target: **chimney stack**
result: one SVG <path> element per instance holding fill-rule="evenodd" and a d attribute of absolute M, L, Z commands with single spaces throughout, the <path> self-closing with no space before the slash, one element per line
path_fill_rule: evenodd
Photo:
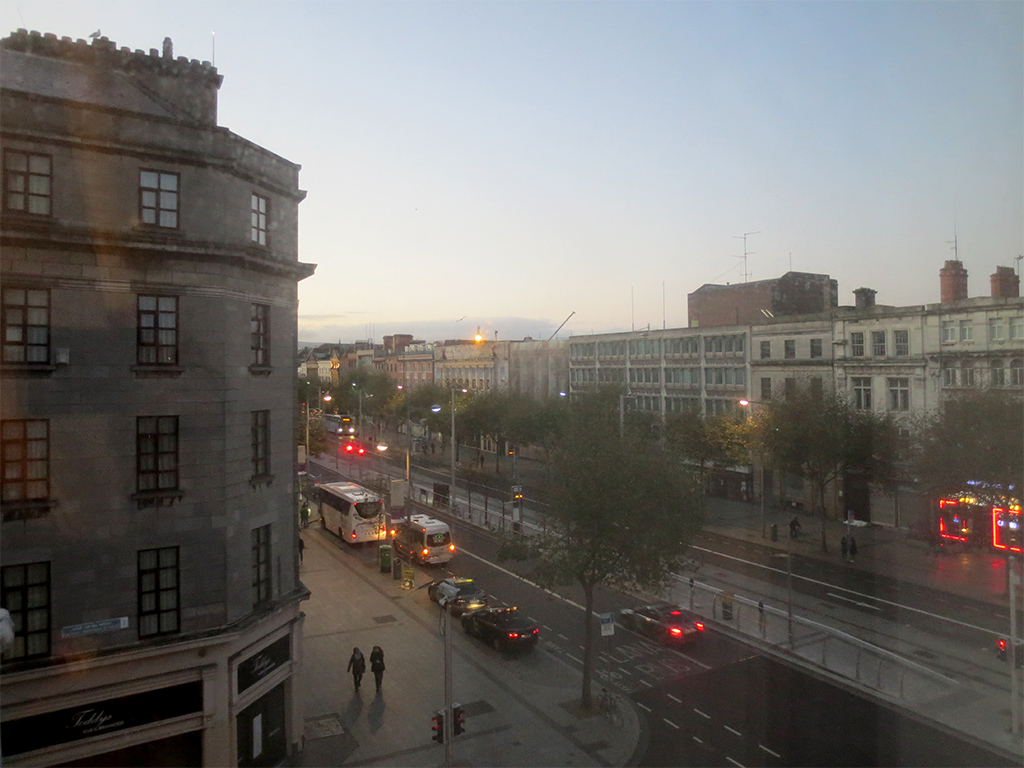
<path fill-rule="evenodd" d="M 943 304 L 968 298 L 967 278 L 968 274 L 960 260 L 947 260 L 944 267 L 940 271 L 940 299 Z"/>
<path fill-rule="evenodd" d="M 873 289 L 863 287 L 854 290 L 855 298 L 855 305 L 856 309 L 865 309 L 875 306 L 875 298 L 877 291 Z"/>
<path fill-rule="evenodd" d="M 173 45 L 171 37 L 165 37 L 163 43 L 162 55 L 164 59 L 173 59 Z"/>
<path fill-rule="evenodd" d="M 1020 294 L 1020 278 L 1011 267 L 999 266 L 994 274 L 991 275 L 991 296 L 994 298 L 1017 298 Z"/>

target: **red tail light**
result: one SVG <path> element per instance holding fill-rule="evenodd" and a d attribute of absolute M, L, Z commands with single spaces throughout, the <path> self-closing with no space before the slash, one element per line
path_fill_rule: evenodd
<path fill-rule="evenodd" d="M 454 552 L 455 550 L 455 546 L 454 544 L 450 544 L 449 547 L 450 551 Z"/>
<path fill-rule="evenodd" d="M 510 639 L 517 639 L 519 636 L 519 634 L 514 632 L 511 632 L 507 634 Z"/>
<path fill-rule="evenodd" d="M 352 540 L 353 539 L 356 539 L 356 533 L 354 530 L 351 535 Z"/>
<path fill-rule="evenodd" d="M 670 627 L 670 634 L 674 637 L 680 637 L 683 633 L 681 627 Z"/>
<path fill-rule="evenodd" d="M 703 631 L 705 630 L 705 626 L 704 624 L 699 622 L 695 622 L 695 626 L 698 631 Z"/>
<path fill-rule="evenodd" d="M 429 554 L 429 549 L 426 548 L 422 550 L 423 557 L 424 556 L 428 556 Z"/>
<path fill-rule="evenodd" d="M 532 634 L 538 634 L 539 632 L 539 628 L 536 628 L 532 630 Z"/>

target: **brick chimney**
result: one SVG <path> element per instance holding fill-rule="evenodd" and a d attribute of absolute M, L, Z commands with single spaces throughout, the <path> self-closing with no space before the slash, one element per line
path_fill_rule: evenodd
<path fill-rule="evenodd" d="M 960 260 L 947 260 L 944 267 L 940 271 L 940 299 L 943 304 L 968 298 L 967 278 L 968 274 Z"/>
<path fill-rule="evenodd" d="M 854 290 L 855 298 L 855 305 L 856 309 L 864 309 L 875 306 L 875 298 L 877 291 L 873 289 L 863 287 Z"/>
<path fill-rule="evenodd" d="M 1020 278 L 1011 267 L 999 266 L 994 274 L 991 275 L 991 296 L 994 298 L 1017 298 L 1020 294 Z"/>

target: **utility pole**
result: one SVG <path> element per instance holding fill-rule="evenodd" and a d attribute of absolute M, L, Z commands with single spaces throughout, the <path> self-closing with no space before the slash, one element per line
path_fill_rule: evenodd
<path fill-rule="evenodd" d="M 443 738 L 445 749 L 445 768 L 451 768 L 453 760 L 452 755 L 453 723 L 452 661 L 451 640 L 451 625 L 449 609 L 446 598 L 442 602 L 443 619 L 442 623 L 444 654 L 444 707 Z"/>

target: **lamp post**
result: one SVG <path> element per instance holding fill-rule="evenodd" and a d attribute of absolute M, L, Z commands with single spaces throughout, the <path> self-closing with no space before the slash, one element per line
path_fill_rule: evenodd
<path fill-rule="evenodd" d="M 762 539 L 766 538 L 766 522 L 765 499 L 764 455 L 762 451 L 758 452 L 760 463 L 760 501 L 761 527 Z M 753 405 L 761 403 L 743 398 L 738 403 L 743 407 L 751 407 L 751 414 L 748 418 L 752 417 L 753 411 Z"/>
<path fill-rule="evenodd" d="M 466 393 L 468 389 L 461 389 L 451 388 L 451 448 L 450 471 L 449 506 L 449 510 L 454 509 L 455 493 L 455 474 L 456 452 L 455 410 L 455 398 L 456 392 Z"/>

